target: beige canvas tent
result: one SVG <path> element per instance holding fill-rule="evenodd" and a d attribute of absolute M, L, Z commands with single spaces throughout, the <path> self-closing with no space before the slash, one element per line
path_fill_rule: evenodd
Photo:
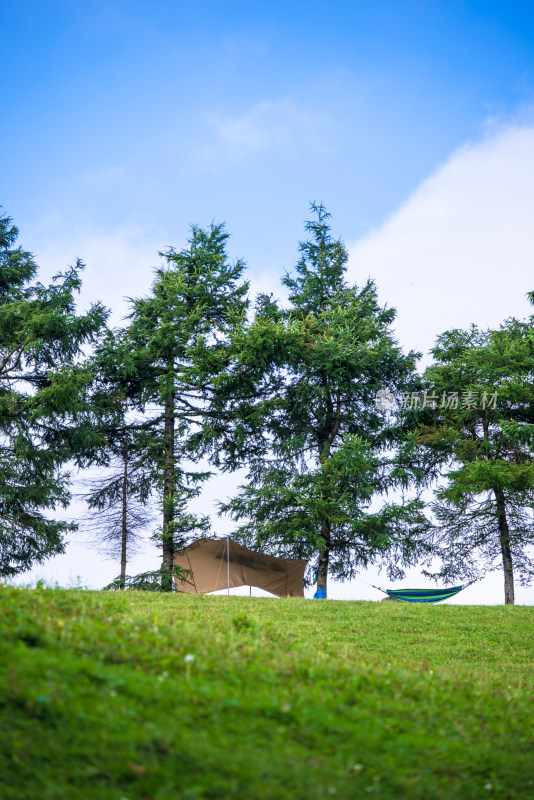
<path fill-rule="evenodd" d="M 191 572 L 185 580 L 175 577 L 176 589 L 180 592 L 200 594 L 247 585 L 263 589 L 278 596 L 303 597 L 303 579 L 307 561 L 302 559 L 287 559 L 261 554 L 248 549 L 228 537 L 220 540 L 199 540 L 174 554 L 174 564 Z"/>

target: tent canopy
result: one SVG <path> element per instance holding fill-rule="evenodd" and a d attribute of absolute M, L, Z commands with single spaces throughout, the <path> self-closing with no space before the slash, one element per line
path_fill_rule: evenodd
<path fill-rule="evenodd" d="M 303 586 L 304 572 L 308 562 L 303 559 L 287 559 L 261 554 L 248 549 L 227 537 L 219 540 L 201 539 L 175 553 L 174 564 L 190 572 L 186 579 L 174 578 L 177 591 L 185 593 L 202 594 L 245 585 L 255 586 L 278 596 L 304 597 Z"/>

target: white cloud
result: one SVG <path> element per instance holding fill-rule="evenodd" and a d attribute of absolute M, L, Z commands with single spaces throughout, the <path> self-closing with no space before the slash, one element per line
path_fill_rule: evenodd
<path fill-rule="evenodd" d="M 40 268 L 39 279 L 46 283 L 53 274 L 63 270 L 78 257 L 87 265 L 82 277 L 82 288 L 79 304 L 83 308 L 100 299 L 112 312 L 110 325 L 118 325 L 129 309 L 125 298 L 143 296 L 149 292 L 153 279 L 153 268 L 160 262 L 158 251 L 162 249 L 161 241 L 152 240 L 136 227 L 128 226 L 107 230 L 80 227 L 67 230 L 60 220 L 53 225 L 40 226 L 32 235 L 37 247 L 25 238 L 25 243 L 34 253 Z"/>
<path fill-rule="evenodd" d="M 389 220 L 350 247 L 349 278 L 361 284 L 368 274 L 376 280 L 381 300 L 398 309 L 396 325 L 399 341 L 405 347 L 428 352 L 437 334 L 454 327 L 467 327 L 473 322 L 482 326 L 496 326 L 508 316 L 524 317 L 532 311 L 524 293 L 534 290 L 534 126 L 515 124 L 507 127 L 478 143 L 471 143 L 459 149 L 423 183 Z"/>
<path fill-rule="evenodd" d="M 298 106 L 291 100 L 286 99 L 274 102 L 264 101 L 255 104 L 242 115 L 232 117 L 214 113 L 205 114 L 205 119 L 214 136 L 214 142 L 201 150 L 206 159 L 223 153 L 232 158 L 245 156 L 251 153 L 277 148 L 295 148 L 325 152 L 325 147 L 322 135 L 328 126 L 328 122 L 325 116 Z"/>

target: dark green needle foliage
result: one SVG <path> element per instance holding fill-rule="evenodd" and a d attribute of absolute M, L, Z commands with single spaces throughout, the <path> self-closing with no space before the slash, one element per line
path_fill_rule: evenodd
<path fill-rule="evenodd" d="M 163 589 L 172 590 L 173 553 L 189 538 L 208 531 L 208 522 L 205 517 L 194 517 L 187 512 L 187 502 L 198 495 L 210 471 L 196 466 L 203 456 L 207 456 L 214 445 L 220 413 L 214 411 L 218 377 L 228 367 L 230 334 L 236 326 L 242 325 L 247 306 L 247 285 L 242 282 L 243 261 L 230 262 L 226 250 L 228 235 L 221 223 L 205 230 L 193 225 L 187 247 L 180 251 L 171 248 L 160 255 L 165 258 L 165 265 L 157 270 L 151 293 L 147 298 L 134 300 L 130 326 L 127 335 L 134 365 L 132 383 L 132 402 L 134 407 L 145 414 L 145 421 L 139 432 L 138 442 L 151 469 L 162 512 L 162 523 L 159 537 L 162 545 Z"/>
<path fill-rule="evenodd" d="M 251 461 L 249 480 L 238 497 L 221 507 L 243 523 L 235 535 L 256 548 L 272 550 L 288 556 L 317 558 L 319 588 L 326 589 L 327 573 L 344 580 L 375 560 L 389 559 L 390 573 L 398 575 L 403 564 L 412 563 L 421 549 L 425 522 L 419 501 L 377 504 L 377 499 L 389 490 L 406 484 L 406 472 L 395 472 L 393 449 L 401 434 L 394 414 L 375 403 L 377 391 L 388 389 L 393 407 L 400 407 L 401 393 L 413 387 L 416 353 L 403 355 L 390 330 L 396 312 L 379 305 L 376 288 L 370 279 L 361 288 L 346 283 L 347 250 L 342 243 L 331 236 L 325 207 L 313 205 L 314 219 L 305 225 L 311 239 L 300 244 L 300 257 L 294 273 L 283 280 L 290 293 L 290 307 L 281 310 L 271 298 L 260 297 L 254 322 L 240 339 L 243 387 L 249 379 L 249 400 L 243 399 L 239 410 L 250 437 L 256 434 L 257 454 Z"/>
<path fill-rule="evenodd" d="M 504 573 L 505 604 L 514 603 L 514 574 L 522 585 L 528 585 L 534 576 L 534 435 L 534 332 L 531 321 L 525 322 L 509 319 L 497 330 L 480 331 L 475 325 L 466 331 L 453 330 L 440 335 L 433 351 L 435 362 L 425 373 L 427 396 L 434 398 L 435 408 L 427 407 L 428 420 L 419 428 L 418 441 L 432 451 L 448 471 L 432 505 L 436 521 L 436 553 L 441 559 L 441 568 L 433 577 L 447 581 L 480 577 L 493 570 L 502 569 Z"/>
<path fill-rule="evenodd" d="M 36 281 L 37 267 L 31 254 L 16 245 L 18 230 L 4 215 L 0 219 L 0 575 L 9 576 L 22 572 L 51 555 L 63 551 L 64 534 L 73 526 L 51 518 L 55 508 L 68 506 L 69 499 L 67 463 L 71 461 L 80 465 L 86 464 L 95 441 L 87 399 L 90 374 L 81 361 L 82 347 L 96 337 L 104 324 L 107 312 L 98 302 L 85 314 L 77 315 L 75 297 L 81 286 L 80 271 L 84 268 L 81 262 L 57 275 L 48 287 Z"/>

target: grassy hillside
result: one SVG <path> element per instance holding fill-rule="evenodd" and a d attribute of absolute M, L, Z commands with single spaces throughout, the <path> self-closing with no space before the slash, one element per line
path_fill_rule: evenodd
<path fill-rule="evenodd" d="M 31 590 L 0 586 L 0 797 L 48 800 L 156 800 L 183 799 L 323 800 L 327 797 L 437 800 L 455 798 L 534 798 L 534 681 L 532 671 L 534 648 L 534 608 L 438 606 L 386 603 L 285 600 L 215 597 L 156 596 L 144 593 L 117 594 L 76 590 Z"/>

